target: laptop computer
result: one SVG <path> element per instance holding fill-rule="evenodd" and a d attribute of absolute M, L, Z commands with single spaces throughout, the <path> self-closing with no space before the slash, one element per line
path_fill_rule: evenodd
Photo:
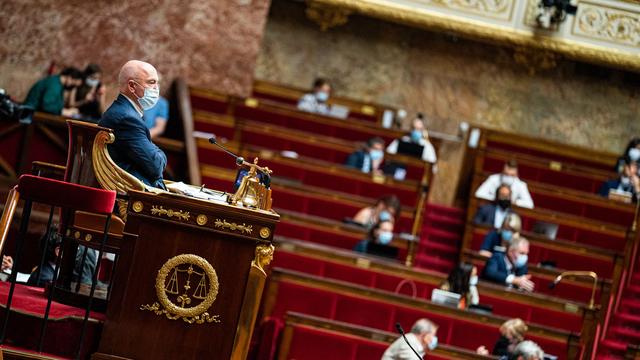
<path fill-rule="evenodd" d="M 397 154 L 402 154 L 419 158 L 421 158 L 424 150 L 424 146 L 411 142 L 404 141 L 400 140 L 398 144 Z"/>
<path fill-rule="evenodd" d="M 461 296 L 460 294 L 455 293 L 439 289 L 433 289 L 431 296 L 431 302 L 443 305 L 457 308 L 460 302 Z"/>
<path fill-rule="evenodd" d="M 550 223 L 542 221 L 536 221 L 533 226 L 532 231 L 535 235 L 536 234 L 542 235 L 551 240 L 555 240 L 557 236 L 559 226 L 558 224 Z"/>

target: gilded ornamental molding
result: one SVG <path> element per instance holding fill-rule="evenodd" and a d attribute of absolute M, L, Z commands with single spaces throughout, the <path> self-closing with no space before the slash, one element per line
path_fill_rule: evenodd
<path fill-rule="evenodd" d="M 522 53 L 525 47 L 534 51 L 541 50 L 546 53 L 543 58 L 550 60 L 550 53 L 556 53 L 555 58 L 566 58 L 634 71 L 640 71 L 640 2 L 617 0 L 578 0 L 578 10 L 575 16 L 570 14 L 560 25 L 548 30 L 540 28 L 536 23 L 536 11 L 539 0 L 307 0 L 307 7 L 339 9 L 347 14 L 357 14 L 437 32 L 453 33 L 466 38 L 509 46 Z"/>

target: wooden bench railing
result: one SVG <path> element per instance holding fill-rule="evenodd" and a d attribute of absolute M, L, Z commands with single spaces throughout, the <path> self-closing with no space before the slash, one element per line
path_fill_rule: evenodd
<path fill-rule="evenodd" d="M 311 91 L 308 89 L 302 89 L 284 85 L 259 80 L 255 80 L 253 85 L 252 96 L 256 98 L 272 100 L 284 102 L 290 104 L 295 105 L 302 96 Z M 348 107 L 350 110 L 349 118 L 356 118 L 380 123 L 384 112 L 388 110 L 395 114 L 396 109 L 388 106 L 342 97 L 332 96 L 329 100 L 329 104 L 336 104 Z"/>
<path fill-rule="evenodd" d="M 417 299 L 402 295 L 396 295 L 383 291 L 276 268 L 272 270 L 271 278 L 263 306 L 263 315 L 282 318 L 287 311 L 294 311 L 389 331 L 393 329 L 395 322 L 399 322 L 406 328 L 410 327 L 415 320 L 422 317 L 429 318 L 440 326 L 441 343 L 474 350 L 477 346 L 494 342 L 500 325 L 509 318 L 492 315 L 481 314 L 435 304 L 427 300 Z M 527 337 L 537 342 L 548 352 L 558 356 L 562 359 L 574 359 L 579 350 L 574 341 L 571 333 L 552 328 L 530 324 Z M 473 337 L 466 336 L 470 331 L 474 333 Z M 584 329 L 585 335 L 590 332 Z"/>
<path fill-rule="evenodd" d="M 500 149 L 516 154 L 529 155 L 558 162 L 562 166 L 566 164 L 582 165 L 582 166 L 605 171 L 612 171 L 617 160 L 618 155 L 589 148 L 563 144 L 546 139 L 533 137 L 484 128 L 478 128 L 481 133 L 479 141 L 479 150 L 488 149 Z"/>
<path fill-rule="evenodd" d="M 399 334 L 309 315 L 293 312 L 287 312 L 284 319 L 285 323 L 279 347 L 279 360 L 307 358 L 311 353 L 316 357 L 347 360 L 380 358 L 388 346 L 399 337 Z M 478 355 L 473 351 L 443 344 L 428 354 L 429 359 L 446 360 L 468 360 L 491 359 L 496 357 Z"/>
<path fill-rule="evenodd" d="M 425 270 L 407 268 L 393 262 L 371 258 L 347 251 L 278 236 L 276 240 L 278 245 L 273 266 L 302 272 L 318 276 L 344 281 L 378 289 L 424 299 L 429 299 L 433 289 L 438 288 L 447 278 L 446 274 Z M 481 303 L 493 306 L 493 314 L 522 318 L 524 321 L 559 328 L 570 331 L 580 331 L 584 317 L 588 311 L 586 304 L 539 293 L 525 293 L 481 280 L 478 285 Z"/>
<path fill-rule="evenodd" d="M 383 138 L 387 143 L 404 135 L 404 131 L 383 128 L 377 124 L 357 121 L 347 121 L 317 114 L 302 112 L 292 106 L 266 100 L 233 98 L 207 89 L 189 87 L 191 103 L 194 111 L 194 116 L 198 116 L 202 112 L 209 113 L 226 114 L 238 119 L 259 121 L 272 124 L 346 140 L 360 142 L 376 136 Z M 436 150 L 440 147 L 440 139 L 433 137 L 429 139 Z"/>
<path fill-rule="evenodd" d="M 195 117 L 195 130 L 214 134 L 218 137 L 229 139 L 242 144 L 267 148 L 276 151 L 294 151 L 300 155 L 340 164 L 343 164 L 351 153 L 359 149 L 363 144 L 297 130 L 250 120 L 235 120 L 227 115 L 221 115 L 197 113 Z M 418 181 L 422 178 L 426 167 L 431 167 L 420 159 L 404 155 L 392 154 L 385 154 L 385 162 L 392 162 L 404 165 L 407 171 L 406 178 Z"/>

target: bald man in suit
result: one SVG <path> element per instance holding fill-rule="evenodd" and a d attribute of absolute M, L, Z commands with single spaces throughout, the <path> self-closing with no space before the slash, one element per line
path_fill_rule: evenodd
<path fill-rule="evenodd" d="M 109 153 L 117 165 L 137 178 L 147 185 L 159 188 L 166 189 L 163 180 L 163 172 L 167 162 L 166 154 L 151 141 L 150 134 L 143 119 L 143 111 L 152 108 L 159 99 L 159 83 L 157 71 L 151 64 L 136 60 L 130 60 L 121 69 L 118 77 L 119 95 L 112 105 L 107 109 L 98 125 L 114 130 L 115 142 L 109 146 Z"/>

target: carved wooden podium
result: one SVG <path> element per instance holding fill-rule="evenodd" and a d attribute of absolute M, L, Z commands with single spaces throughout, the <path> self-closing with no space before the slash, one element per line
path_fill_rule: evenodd
<path fill-rule="evenodd" d="M 274 249 L 271 243 L 275 226 L 280 216 L 271 211 L 255 210 L 168 193 L 157 194 L 130 190 L 124 240 L 114 280 L 113 290 L 99 349 L 92 359 L 245 359 L 257 314 L 266 277 L 263 267 L 271 261 Z"/>

